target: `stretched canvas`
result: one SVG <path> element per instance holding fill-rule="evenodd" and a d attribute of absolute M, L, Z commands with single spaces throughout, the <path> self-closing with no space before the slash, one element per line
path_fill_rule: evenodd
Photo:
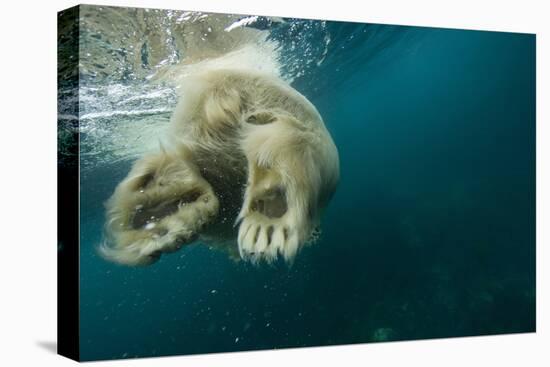
<path fill-rule="evenodd" d="M 346 22 L 251 15 L 81 5 L 58 13 L 58 297 L 58 353 L 81 361 L 367 343 L 530 332 L 535 332 L 535 35 L 515 33 Z"/>

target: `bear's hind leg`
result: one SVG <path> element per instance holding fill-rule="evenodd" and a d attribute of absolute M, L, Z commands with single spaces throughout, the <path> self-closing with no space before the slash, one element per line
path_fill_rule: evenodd
<path fill-rule="evenodd" d="M 291 217 L 294 216 L 289 211 L 287 200 L 287 190 L 282 186 L 277 172 L 267 170 L 261 167 L 253 167 L 252 171 L 251 184 L 245 195 L 244 203 L 239 217 L 242 221 L 239 228 L 238 243 L 241 257 L 256 263 L 264 258 L 267 262 L 273 262 L 280 254 L 288 260 L 292 260 L 298 248 L 299 242 L 298 234 L 295 229 L 296 222 L 292 223 Z"/>
<path fill-rule="evenodd" d="M 106 242 L 100 247 L 100 253 L 109 260 L 128 265 L 147 265 L 157 260 L 162 253 L 177 251 L 182 246 L 195 240 L 199 234 L 218 214 L 219 202 L 210 185 L 202 176 L 187 154 L 169 153 L 163 152 L 146 156 L 135 163 L 130 173 L 118 186 L 107 204 Z"/>
<path fill-rule="evenodd" d="M 272 123 L 250 127 L 243 142 L 243 150 L 247 156 L 248 166 L 248 181 L 243 203 L 238 219 L 240 223 L 238 238 L 239 251 L 242 258 L 256 263 L 261 260 L 272 262 L 280 255 L 290 264 L 301 246 L 309 239 L 316 224 L 320 182 L 319 156 L 315 154 L 316 131 L 307 131 L 296 127 L 292 120 L 279 118 Z"/>

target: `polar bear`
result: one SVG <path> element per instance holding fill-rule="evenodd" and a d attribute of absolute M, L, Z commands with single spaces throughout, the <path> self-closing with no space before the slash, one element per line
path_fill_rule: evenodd
<path fill-rule="evenodd" d="M 232 256 L 255 263 L 264 261 L 270 263 L 281 257 L 291 263 L 302 246 L 307 243 L 319 226 L 321 214 L 335 191 L 339 178 L 339 161 L 337 149 L 319 113 L 309 100 L 276 75 L 256 70 L 246 70 L 217 64 L 188 73 L 182 85 L 182 97 L 171 117 L 169 143 L 157 152 L 145 155 L 134 164 L 126 178 L 118 185 L 107 203 L 106 241 L 100 247 L 101 254 L 112 261 L 129 265 L 144 265 L 153 263 L 164 253 L 172 252 L 195 241 L 226 249 Z"/>

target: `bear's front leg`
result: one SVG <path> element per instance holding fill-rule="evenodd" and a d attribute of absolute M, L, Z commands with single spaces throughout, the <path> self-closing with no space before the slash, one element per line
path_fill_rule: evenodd
<path fill-rule="evenodd" d="M 99 250 L 101 254 L 109 260 L 128 265 L 147 265 L 157 260 L 162 253 L 176 251 L 183 245 L 194 241 L 202 229 L 218 215 L 219 202 L 212 189 L 211 185 L 201 176 L 199 171 L 190 158 L 190 154 L 182 149 L 179 153 L 163 152 L 146 156 L 137 161 L 128 175 L 117 187 L 114 193 L 107 203 L 107 215 L 106 240 Z"/>

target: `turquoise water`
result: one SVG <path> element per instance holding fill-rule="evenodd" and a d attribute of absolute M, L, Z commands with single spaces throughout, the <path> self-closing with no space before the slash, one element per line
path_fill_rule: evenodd
<path fill-rule="evenodd" d="M 97 255 L 95 247 L 101 240 L 104 219 L 103 204 L 129 170 L 133 157 L 102 160 L 107 148 L 82 155 L 80 284 L 81 358 L 87 360 L 220 352 L 524 332 L 535 331 L 535 35 L 328 22 L 300 29 L 304 22 L 289 19 L 303 39 L 318 47 L 316 60 L 294 76 L 293 85 L 317 106 L 340 152 L 341 183 L 324 216 L 320 241 L 300 253 L 292 267 L 281 264 L 257 267 L 232 261 L 224 253 L 199 245 L 190 245 L 149 267 L 129 268 L 106 262 Z M 109 124 L 123 124 L 140 119 L 165 125 L 175 98 L 168 92 L 165 109 L 138 117 L 110 115 Z M 260 25 L 282 42 L 290 35 L 287 26 Z M 89 131 L 100 131 L 104 122 L 87 116 Z M 282 56 L 292 58 L 297 49 L 286 48 Z"/>

